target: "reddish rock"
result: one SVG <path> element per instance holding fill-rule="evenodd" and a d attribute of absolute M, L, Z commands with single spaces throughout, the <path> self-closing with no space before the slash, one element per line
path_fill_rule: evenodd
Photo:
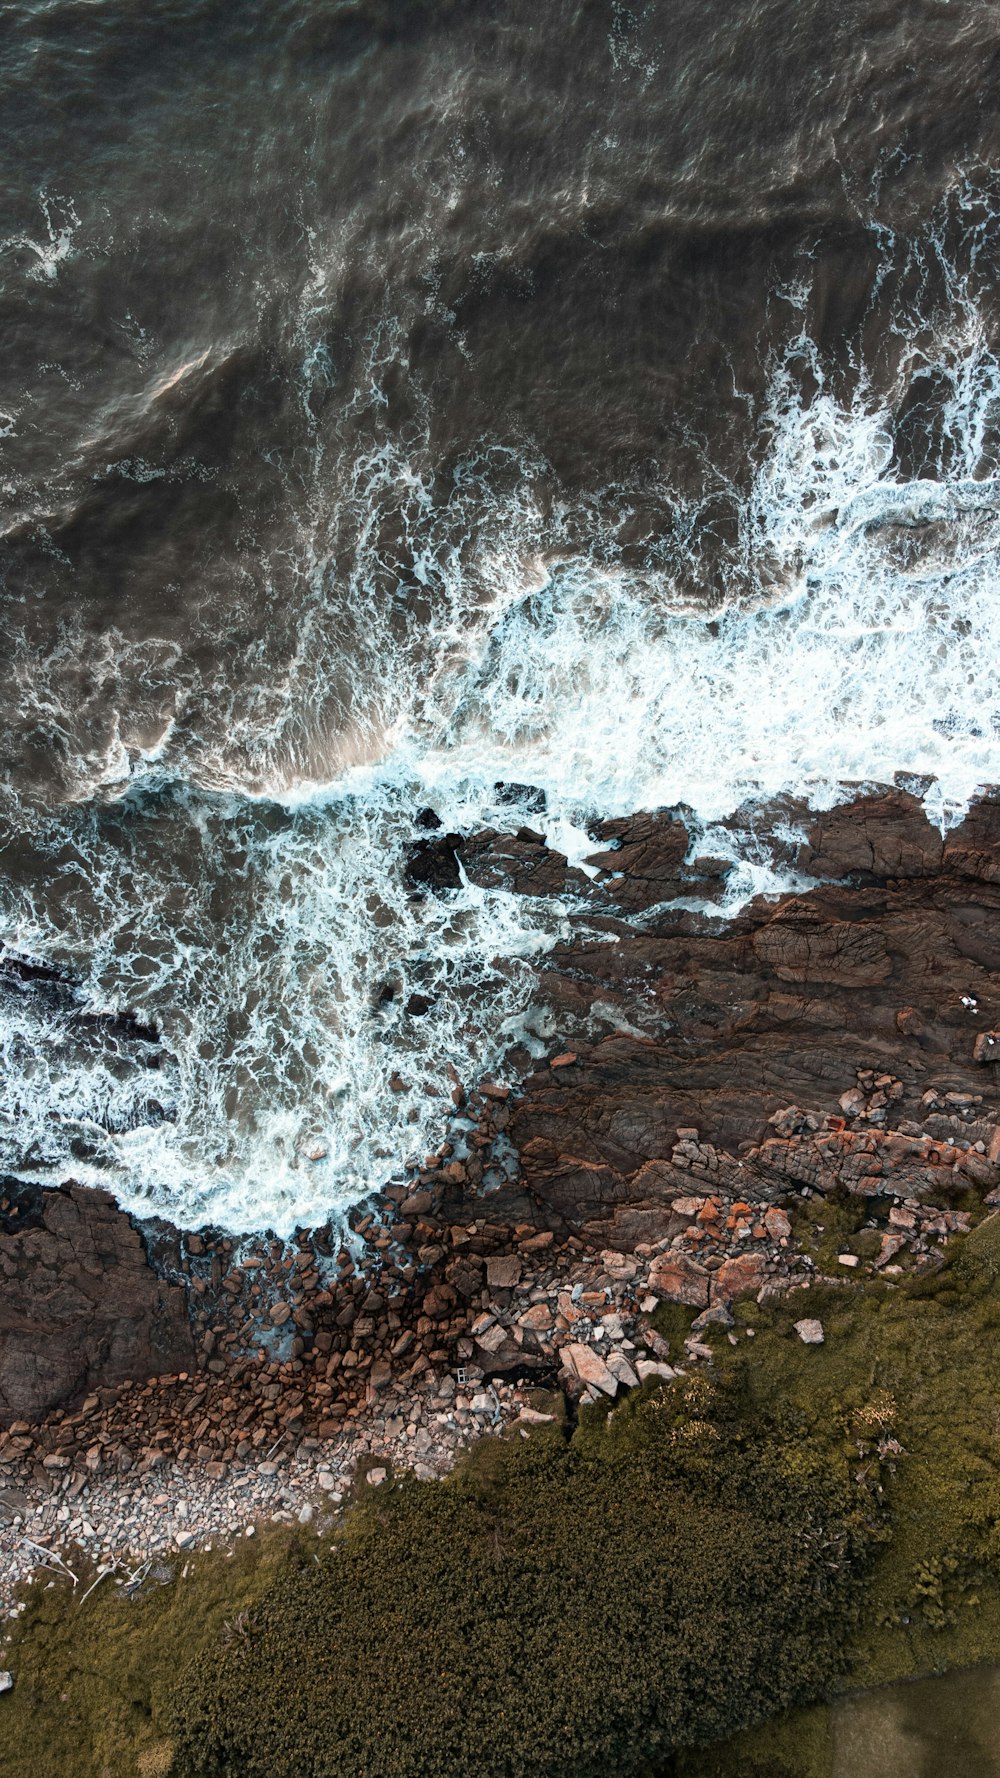
<path fill-rule="evenodd" d="M 765 1261 L 761 1254 L 750 1252 L 726 1259 L 713 1276 L 711 1282 L 711 1298 L 713 1304 L 726 1304 L 746 1295 L 756 1295 L 764 1279 Z"/>
<path fill-rule="evenodd" d="M 896 1015 L 896 1027 L 903 1036 L 919 1039 L 927 1033 L 927 1023 L 923 1016 L 918 1009 L 912 1006 L 908 1006 L 901 1009 Z"/>
<path fill-rule="evenodd" d="M 650 1268 L 649 1287 L 666 1300 L 700 1309 L 707 1307 L 709 1299 L 709 1273 L 699 1263 L 684 1253 L 669 1252 L 654 1259 Z"/>
<path fill-rule="evenodd" d="M 534 1305 L 519 1317 L 519 1326 L 536 1331 L 549 1331 L 553 1325 L 553 1315 L 547 1304 L 539 1303 Z"/>
<path fill-rule="evenodd" d="M 582 1382 L 594 1386 L 612 1397 L 617 1393 L 618 1381 L 609 1369 L 607 1363 L 593 1348 L 581 1343 L 571 1343 L 563 1347 L 560 1356 L 564 1367 L 569 1369 L 572 1375 Z"/>

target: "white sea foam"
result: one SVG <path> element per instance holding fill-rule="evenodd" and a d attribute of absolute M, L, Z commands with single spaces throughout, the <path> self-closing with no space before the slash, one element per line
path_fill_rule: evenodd
<path fill-rule="evenodd" d="M 38 870 L 7 890 L 7 940 L 63 960 L 81 975 L 90 1007 L 133 1010 L 157 1023 L 172 1059 L 158 1086 L 164 1121 L 142 1122 L 150 1075 L 63 1027 L 58 1042 L 18 1005 L 7 1017 L 0 1103 L 2 1164 L 40 1176 L 61 1170 L 111 1185 L 131 1208 L 244 1227 L 315 1221 L 386 1178 L 400 1159 L 439 1140 L 451 1061 L 467 1081 L 497 1066 L 516 1034 L 537 1048 L 549 1031 L 530 962 L 563 934 L 572 908 L 464 884 L 446 897 L 413 898 L 401 870 L 416 810 L 430 803 L 450 830 L 520 824 L 526 810 L 497 798 L 498 780 L 544 790 L 548 842 L 585 861 L 595 818 L 685 804 L 709 850 L 734 857 L 726 909 L 790 880 L 751 831 L 753 804 L 787 793 L 826 807 L 859 783 L 925 779 L 928 811 L 944 826 L 958 817 L 978 787 L 1000 781 L 1000 478 L 992 447 L 1000 374 L 965 286 L 955 286 L 952 305 L 880 393 L 859 371 L 850 399 L 831 386 L 809 337 L 798 332 L 773 370 L 759 465 L 748 492 L 728 489 L 739 524 L 727 599 L 708 608 L 702 583 L 699 502 L 674 500 L 674 526 L 654 569 L 628 570 L 607 546 L 579 549 L 580 513 L 541 511 L 533 493 L 537 464 L 495 448 L 460 466 L 443 504 L 397 444 L 357 459 L 334 516 L 356 539 L 348 585 L 332 585 L 331 519 L 322 510 L 323 450 L 304 500 L 298 645 L 281 685 L 244 689 L 217 736 L 192 742 L 179 709 L 169 713 L 144 751 L 114 734 L 80 762 L 77 805 L 34 820 Z M 905 386 L 932 367 L 944 387 L 934 474 L 906 481 L 893 448 L 893 411 Z M 380 530 L 391 511 L 409 563 L 404 585 L 388 578 Z M 303 350 L 304 378 L 322 374 L 321 353 Z M 744 809 L 745 835 L 711 824 Z M 405 1010 L 414 992 L 431 1003 L 421 1015 Z"/>

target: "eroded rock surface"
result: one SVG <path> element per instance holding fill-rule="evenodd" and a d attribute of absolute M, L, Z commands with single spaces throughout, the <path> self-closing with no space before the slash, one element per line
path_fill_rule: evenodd
<path fill-rule="evenodd" d="M 55 1404 L 96 1387 L 184 1367 L 193 1361 L 193 1346 L 183 1290 L 158 1276 L 150 1266 L 141 1234 L 108 1193 L 75 1186 L 43 1191 L 5 1181 L 0 1192 L 0 1420 L 37 1419 Z"/>
<path fill-rule="evenodd" d="M 539 984 L 558 1021 L 558 1047 L 576 1056 L 571 1066 L 537 1066 L 514 1106 L 509 1134 L 519 1152 L 524 1185 L 540 1211 L 580 1227 L 591 1221 L 648 1239 L 653 1228 L 670 1226 L 666 1206 L 695 1171 L 732 1187 L 746 1168 L 778 1190 L 791 1165 L 831 1184 L 861 1167 L 872 1177 L 884 1165 L 906 1165 L 914 1175 L 941 1164 L 942 1153 L 906 1147 L 907 1123 L 923 1135 L 927 1091 L 940 1100 L 941 1144 L 988 1145 L 1000 1100 L 991 1036 L 1000 1014 L 1000 803 L 984 800 L 943 840 L 912 796 L 893 791 L 816 816 L 784 810 L 782 820 L 803 822 L 795 868 L 831 879 L 804 893 L 757 901 L 729 923 L 659 905 L 643 919 L 573 916 L 574 936 L 547 958 Z M 817 1145 L 797 1131 L 776 1140 L 768 1120 L 788 1105 L 840 1121 Z M 661 880 L 656 858 L 655 817 L 642 816 L 636 845 L 644 884 Z M 677 870 L 676 821 L 664 816 L 662 874 Z M 600 861 L 619 868 L 630 852 L 629 823 L 617 823 L 619 850 Z M 860 1075 L 896 1081 L 893 1099 L 858 1085 Z M 890 1160 L 874 1139 L 889 1128 L 903 1132 Z M 684 1151 L 684 1130 L 694 1130 L 706 1152 L 702 1162 Z M 593 886 L 592 899 L 627 894 L 602 875 Z M 992 1181 L 996 1158 L 960 1163 Z M 973 1108 L 984 1128 L 970 1132 Z"/>

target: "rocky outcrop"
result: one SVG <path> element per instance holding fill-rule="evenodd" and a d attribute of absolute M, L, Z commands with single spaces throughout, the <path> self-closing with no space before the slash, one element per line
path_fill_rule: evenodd
<path fill-rule="evenodd" d="M 529 1301 L 515 1329 L 504 1300 L 550 1241 L 575 1265 L 604 1252 L 639 1256 L 651 1290 L 713 1315 L 738 1296 L 787 1286 L 792 1258 L 782 1203 L 792 1194 L 844 1190 L 869 1199 L 886 1269 L 904 1248 L 923 1255 L 967 1225 L 969 1191 L 988 1200 L 1000 1182 L 1000 802 L 985 799 L 943 840 L 913 796 L 893 790 L 817 815 L 784 804 L 773 811 L 774 845 L 813 888 L 752 904 L 732 921 L 711 914 L 730 867 L 717 857 L 693 857 L 687 831 L 674 814 L 649 814 L 596 827 L 590 873 L 572 867 L 535 832 L 437 835 L 430 817 L 409 861 L 415 893 L 449 893 L 459 864 L 471 880 L 565 902 L 570 936 L 538 964 L 537 999 L 548 1004 L 555 1034 L 546 1060 L 511 1057 L 524 1076 L 517 1092 L 486 1082 L 467 1093 L 452 1074 L 455 1124 L 432 1155 L 352 1220 L 357 1240 L 379 1237 L 360 1270 L 332 1230 L 309 1231 L 297 1253 L 265 1239 L 238 1265 L 232 1241 L 135 1226 L 104 1193 L 76 1189 L 0 1192 L 0 1422 L 38 1417 L 101 1386 L 194 1370 L 209 1372 L 224 1395 L 235 1364 L 277 1363 L 316 1380 L 316 1413 L 332 1421 L 403 1366 L 464 1362 L 485 1376 L 523 1374 L 552 1362 L 545 1323 L 553 1304 Z M 559 1309 L 556 1336 L 572 1324 Z"/>
<path fill-rule="evenodd" d="M 141 1233 L 108 1193 L 73 1186 L 45 1191 L 0 1181 L 0 1422 L 38 1418 L 55 1404 L 94 1388 L 193 1365 L 194 1355 L 183 1291 L 155 1274 L 149 1263 Z"/>
<path fill-rule="evenodd" d="M 716 1174 L 729 1185 L 747 1167 L 780 1190 L 780 1166 L 769 1120 L 790 1104 L 839 1121 L 846 1149 L 889 1127 L 925 1134 L 926 1095 L 938 1098 L 940 1142 L 967 1148 L 990 1139 L 1000 1102 L 992 1039 L 1000 1015 L 1000 803 L 985 800 L 943 841 L 913 797 L 894 791 L 804 820 L 793 867 L 832 878 L 809 891 L 756 902 L 729 923 L 661 904 L 640 919 L 624 915 L 622 885 L 603 874 L 594 881 L 593 897 L 619 899 L 618 917 L 573 916 L 574 935 L 546 958 L 538 988 L 557 1020 L 559 1065 L 535 1067 L 513 1107 L 509 1133 L 520 1155 L 523 1185 L 540 1210 L 575 1226 L 641 1215 L 635 1229 L 654 1226 L 691 1165 L 682 1148 L 688 1129 L 712 1149 Z M 676 821 L 663 816 L 662 874 L 656 858 L 656 817 L 642 816 L 635 843 L 646 885 L 677 870 Z M 629 856 L 629 824 L 618 823 L 619 850 L 600 859 L 607 867 Z M 894 1083 L 891 1100 L 870 1084 L 882 1079 Z"/>

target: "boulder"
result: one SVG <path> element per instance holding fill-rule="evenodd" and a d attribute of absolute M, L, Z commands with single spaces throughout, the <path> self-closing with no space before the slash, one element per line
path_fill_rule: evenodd
<path fill-rule="evenodd" d="M 183 1290 L 155 1274 L 138 1227 L 107 1192 L 72 1185 L 53 1189 L 21 1188 L 21 1214 L 13 1227 L 8 1217 L 0 1231 L 0 1423 L 21 1417 L 34 1422 L 55 1406 L 104 1386 L 163 1373 L 195 1369 L 195 1356 Z"/>
<path fill-rule="evenodd" d="M 711 1299 L 713 1304 L 727 1304 L 741 1297 L 757 1294 L 764 1280 L 765 1260 L 763 1255 L 751 1252 L 725 1259 L 711 1279 Z"/>
<path fill-rule="evenodd" d="M 582 1343 L 571 1343 L 563 1347 L 561 1354 L 562 1363 L 578 1380 L 595 1387 L 612 1397 L 617 1393 L 618 1381 L 605 1361 L 595 1349 Z"/>
<path fill-rule="evenodd" d="M 515 1289 L 520 1281 L 522 1266 L 520 1258 L 515 1255 L 500 1255 L 487 1258 L 486 1265 L 487 1286 L 492 1289 Z"/>
<path fill-rule="evenodd" d="M 650 1267 L 649 1280 L 650 1289 L 666 1300 L 700 1309 L 708 1307 L 710 1282 L 709 1275 L 705 1268 L 686 1254 L 674 1251 L 655 1257 Z"/>

